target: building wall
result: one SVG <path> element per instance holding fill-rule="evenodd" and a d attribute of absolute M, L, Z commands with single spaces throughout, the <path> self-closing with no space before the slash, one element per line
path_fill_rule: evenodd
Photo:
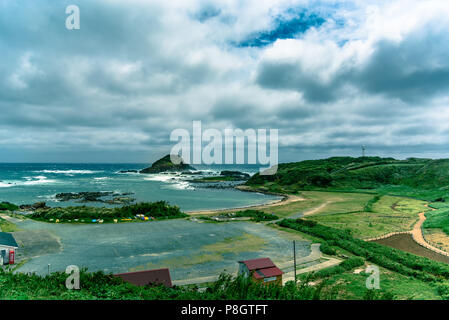
<path fill-rule="evenodd" d="M 5 258 L 7 260 L 5 261 L 1 261 L 2 259 L 0 255 L 0 263 L 2 264 L 6 264 L 4 263 L 8 264 L 9 262 L 9 252 L 12 251 L 16 251 L 15 249 L 11 247 L 3 246 L 0 245 L 0 253 L 2 250 L 6 250 L 7 254 Z"/>
<path fill-rule="evenodd" d="M 266 279 L 257 279 L 253 278 L 254 281 L 261 283 L 265 285 L 274 285 L 272 284 L 278 285 L 282 285 L 282 275 L 276 277 L 276 280 L 270 281 L 271 282 L 267 282 L 263 281 Z"/>

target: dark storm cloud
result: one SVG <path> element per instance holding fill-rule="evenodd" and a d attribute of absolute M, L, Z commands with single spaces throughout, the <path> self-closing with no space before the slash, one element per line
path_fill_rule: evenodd
<path fill-rule="evenodd" d="M 443 93 L 449 89 L 449 51 L 445 43 L 448 43 L 449 38 L 446 32 L 432 30 L 428 28 L 409 35 L 402 41 L 381 40 L 374 46 L 372 54 L 364 64 L 339 69 L 328 81 L 322 81 L 317 74 L 305 71 L 303 63 L 274 60 L 264 61 L 259 65 L 256 82 L 264 88 L 294 90 L 303 93 L 306 99 L 311 102 L 329 102 L 340 99 L 345 96 L 345 87 L 352 87 L 369 94 L 377 94 L 399 99 L 411 105 L 419 103 L 426 99 L 430 99 L 439 94 Z"/>
<path fill-rule="evenodd" d="M 252 0 L 221 3 L 205 0 L 161 1 L 130 0 L 125 2 L 116 0 L 76 1 L 81 11 L 81 30 L 68 31 L 65 27 L 65 9 L 72 1 L 21 1 L 3 0 L 0 6 L 0 161 L 102 161 L 131 162 L 149 159 L 152 154 L 167 152 L 172 145 L 169 141 L 171 130 L 179 128 L 191 130 L 192 120 L 202 120 L 204 128 L 279 129 L 281 150 L 299 156 L 308 151 L 315 155 L 359 152 L 359 145 L 365 144 L 377 152 L 389 151 L 392 145 L 408 154 L 412 144 L 417 152 L 439 153 L 449 144 L 447 136 L 449 116 L 445 111 L 449 100 L 449 53 L 447 32 L 449 9 L 426 2 L 405 6 L 398 2 L 375 5 L 382 13 L 370 12 L 366 4 L 344 1 L 312 2 L 301 0 Z M 407 14 L 409 25 L 389 23 L 402 14 Z"/>
<path fill-rule="evenodd" d="M 319 102 L 327 102 L 338 98 L 336 93 L 340 86 L 340 83 L 323 84 L 317 78 L 312 75 L 305 75 L 300 65 L 284 63 L 267 62 L 260 67 L 256 82 L 266 88 L 281 90 L 283 89 L 292 90 L 296 90 L 302 92 L 307 100 L 314 103 Z"/>

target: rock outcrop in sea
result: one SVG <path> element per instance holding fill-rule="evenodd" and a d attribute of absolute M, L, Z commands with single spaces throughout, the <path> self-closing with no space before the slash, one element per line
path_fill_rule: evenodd
<path fill-rule="evenodd" d="M 159 173 L 164 172 L 182 172 L 188 170 L 196 170 L 196 169 L 189 165 L 184 163 L 183 159 L 179 156 L 173 156 L 178 158 L 176 162 L 178 163 L 173 163 L 170 155 L 167 155 L 153 163 L 151 167 L 146 168 L 140 171 L 140 173 L 147 174 Z"/>

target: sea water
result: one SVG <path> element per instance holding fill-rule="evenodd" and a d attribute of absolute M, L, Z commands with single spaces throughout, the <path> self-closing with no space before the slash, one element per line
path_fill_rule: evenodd
<path fill-rule="evenodd" d="M 251 192 L 242 192 L 232 188 L 206 188 L 201 184 L 190 182 L 198 176 L 193 175 L 189 176 L 177 173 L 163 174 L 120 173 L 120 171 L 139 170 L 149 166 L 145 164 L 12 164 L 2 163 L 0 167 L 0 201 L 6 201 L 18 204 L 30 204 L 43 201 L 49 206 L 67 206 L 78 205 L 101 206 L 111 206 L 105 203 L 99 202 L 80 203 L 75 201 L 59 202 L 55 197 L 57 193 L 78 192 L 91 192 L 98 191 L 119 193 L 133 193 L 128 196 L 134 198 L 138 201 L 155 201 L 164 200 L 186 211 L 242 207 L 267 203 L 279 197 Z M 258 166 L 242 165 L 233 167 L 227 166 L 201 166 L 196 168 L 208 175 L 216 175 L 222 170 L 236 170 L 252 174 L 258 171 Z"/>

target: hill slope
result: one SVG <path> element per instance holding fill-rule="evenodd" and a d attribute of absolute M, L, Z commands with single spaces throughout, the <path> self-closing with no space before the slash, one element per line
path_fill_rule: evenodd
<path fill-rule="evenodd" d="M 412 158 L 405 160 L 397 160 L 392 158 L 366 157 L 355 158 L 349 157 L 333 157 L 328 159 L 316 160 L 309 160 L 300 162 L 280 164 L 277 173 L 272 176 L 263 176 L 256 174 L 248 180 L 247 185 L 260 187 L 262 186 L 272 190 L 279 188 L 291 190 L 329 189 L 360 190 L 367 190 L 403 187 L 410 189 L 429 190 L 436 190 L 445 195 L 449 186 L 449 159 L 441 159 L 437 160 Z"/>

